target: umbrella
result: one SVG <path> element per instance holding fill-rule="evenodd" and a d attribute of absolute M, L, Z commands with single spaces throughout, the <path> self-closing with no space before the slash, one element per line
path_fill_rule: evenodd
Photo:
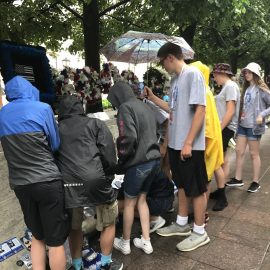
<path fill-rule="evenodd" d="M 169 36 L 159 33 L 148 33 L 133 31 L 128 31 L 128 32 L 119 37 L 114 39 L 101 49 L 101 53 L 110 61 L 126 62 L 134 64 L 143 63 L 147 63 L 152 62 L 157 60 L 157 53 L 160 47 L 166 43 L 169 42 L 173 43 L 181 47 L 185 59 L 193 59 L 194 53 L 193 49 L 189 45 L 182 37 Z"/>

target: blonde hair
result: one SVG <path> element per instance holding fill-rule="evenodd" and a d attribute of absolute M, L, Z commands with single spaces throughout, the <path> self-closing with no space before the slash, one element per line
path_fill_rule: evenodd
<path fill-rule="evenodd" d="M 261 91 L 264 91 L 270 94 L 270 92 L 269 88 L 262 78 L 260 77 L 256 74 L 252 72 L 253 76 L 253 79 L 255 83 L 255 85 L 257 85 Z M 245 93 L 247 89 L 250 85 L 250 82 L 247 81 L 244 76 L 244 82 L 242 92 L 241 94 L 239 116 L 240 119 L 241 111 L 242 113 L 244 99 Z"/>

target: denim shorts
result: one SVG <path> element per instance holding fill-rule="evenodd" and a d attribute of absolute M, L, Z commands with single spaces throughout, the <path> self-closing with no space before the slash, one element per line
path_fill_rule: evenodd
<path fill-rule="evenodd" d="M 261 139 L 261 135 L 254 135 L 252 129 L 253 128 L 246 128 L 239 125 L 237 131 L 237 136 L 247 137 L 249 141 L 256 141 Z"/>
<path fill-rule="evenodd" d="M 160 159 L 156 159 L 145 163 L 139 164 L 128 169 L 126 172 L 124 179 L 124 191 L 125 197 L 130 198 L 135 198 L 141 193 L 145 193 L 147 194 L 154 178 L 158 174 L 160 166 Z"/>

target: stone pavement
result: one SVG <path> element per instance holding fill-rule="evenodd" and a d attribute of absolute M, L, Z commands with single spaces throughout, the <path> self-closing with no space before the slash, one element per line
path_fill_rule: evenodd
<path fill-rule="evenodd" d="M 258 193 L 252 194 L 245 192 L 252 178 L 252 168 L 249 156 L 246 157 L 243 177 L 245 184 L 243 188 L 228 188 L 227 193 L 229 205 L 223 212 L 214 212 L 210 210 L 213 202 L 209 202 L 209 211 L 210 219 L 207 230 L 211 240 L 209 244 L 194 251 L 186 253 L 182 253 L 176 250 L 175 245 L 183 239 L 180 237 L 161 237 L 155 234 L 151 236 L 154 252 L 150 255 L 146 255 L 132 245 L 132 253 L 126 256 L 122 255 L 118 251 L 114 251 L 113 256 L 124 261 L 124 269 L 131 270 L 157 270 L 161 269 L 202 270 L 232 269 L 239 270 L 270 270 L 270 264 L 270 180 L 270 128 L 263 137 L 261 145 L 262 169 L 261 185 L 262 187 Z M 4 241 L 14 236 L 21 237 L 25 227 L 19 205 L 12 191 L 11 192 L 8 185 L 6 164 L 1 148 L 0 150 L 0 177 L 1 181 L 0 200 L 0 218 L 1 222 L 0 229 L 0 242 Z M 16 266 L 16 262 L 19 255 L 23 254 L 23 251 L 9 258 L 5 261 L 0 263 L 0 270 L 15 270 L 21 268 Z M 110 113 L 111 119 L 107 122 L 115 137 L 117 132 L 114 122 L 113 113 Z M 137 220 L 135 224 L 132 238 L 138 236 L 140 232 Z M 168 224 L 175 219 L 176 211 L 166 217 Z M 232 150 L 231 169 L 233 177 L 235 159 L 234 154 Z M 98 242 L 94 240 L 90 242 L 94 248 L 98 249 Z M 212 186 L 215 188 L 215 184 L 213 180 Z M 121 234 L 120 227 L 117 234 Z"/>

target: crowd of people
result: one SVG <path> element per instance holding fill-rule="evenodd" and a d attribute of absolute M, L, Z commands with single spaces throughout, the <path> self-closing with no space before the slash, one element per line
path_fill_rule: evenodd
<path fill-rule="evenodd" d="M 64 270 L 66 265 L 64 243 L 68 237 L 74 270 L 83 270 L 82 252 L 83 238 L 82 229 L 83 207 L 95 207 L 97 221 L 96 228 L 100 233 L 101 269 L 123 269 L 122 263 L 112 259 L 113 247 L 126 255 L 131 253 L 130 242 L 133 222 L 136 215 L 140 218 L 142 236 L 133 239 L 134 246 L 149 254 L 153 252 L 150 235 L 153 231 L 164 238 L 175 235 L 187 237 L 177 244 L 176 248 L 182 252 L 192 251 L 211 242 L 204 225 L 210 220 L 207 210 L 208 198 L 216 200 L 212 211 L 222 211 L 229 203 L 226 197 L 225 186 L 243 186 L 242 174 L 244 153 L 248 144 L 253 166 L 253 179 L 247 191 L 254 193 L 259 190 L 260 166 L 261 162 L 259 152 L 260 140 L 265 131 L 265 119 L 270 113 L 270 91 L 261 76 L 260 66 L 252 62 L 242 69 L 244 84 L 242 94 L 237 83 L 233 81 L 233 73 L 229 64 L 219 63 L 214 66 L 212 73 L 217 84 L 222 86 L 220 93 L 214 98 L 209 86 L 210 69 L 200 61 L 187 65 L 184 60 L 181 48 L 173 43 L 166 43 L 157 51 L 160 64 L 172 77 L 169 102 L 162 99 L 146 86 L 143 92 L 135 93 L 127 82 L 119 81 L 109 88 L 108 99 L 117 111 L 117 123 L 119 134 L 115 144 L 111 133 L 105 123 L 97 119 L 87 117 L 81 101 L 77 96 L 67 95 L 63 97 L 59 106 L 58 124 L 50 106 L 39 101 L 39 91 L 31 83 L 17 75 L 5 84 L 5 93 L 10 102 L 0 110 L 0 134 L 2 147 L 8 164 L 10 185 L 19 200 L 26 224 L 33 234 L 31 253 L 33 269 L 45 269 L 45 250 L 47 244 L 49 251 L 49 262 L 51 270 Z M 234 178 L 229 179 L 229 141 L 236 136 L 236 170 Z M 164 213 L 173 210 L 174 194 L 176 189 L 178 199 L 176 221 L 165 227 Z M 124 174 L 124 182 L 119 191 L 112 187 L 112 182 L 115 174 Z M 119 213 L 123 213 L 123 235 L 115 238 L 117 221 Z M 218 189 L 210 194 L 209 184 L 214 175 Z M 192 204 L 194 216 L 193 226 L 189 226 L 190 204 Z"/>

